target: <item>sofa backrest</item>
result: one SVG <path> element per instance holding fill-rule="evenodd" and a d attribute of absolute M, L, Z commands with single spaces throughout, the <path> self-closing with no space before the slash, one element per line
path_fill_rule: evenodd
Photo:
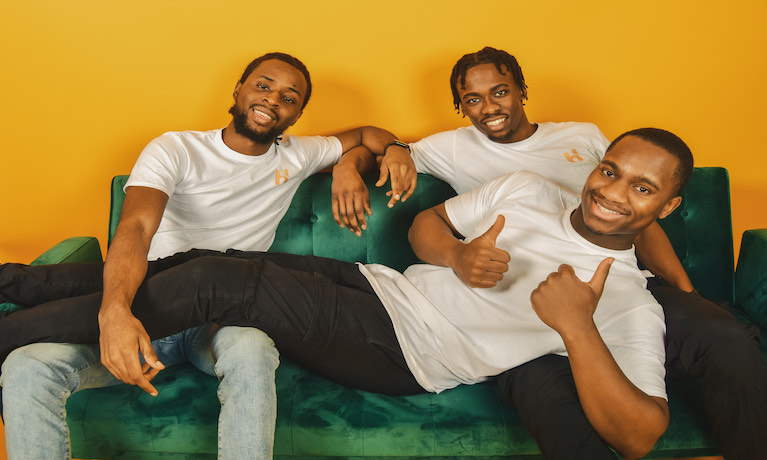
<path fill-rule="evenodd" d="M 378 176 L 364 179 L 370 191 L 372 215 L 367 218 L 368 228 L 359 238 L 346 229 L 341 229 L 333 218 L 331 210 L 331 176 L 327 173 L 319 173 L 305 180 L 298 189 L 289 209 L 277 229 L 275 241 L 269 251 L 299 254 L 310 254 L 353 262 L 380 263 L 401 271 L 419 261 L 410 248 L 407 238 L 407 232 L 416 214 L 422 210 L 436 205 L 456 194 L 449 185 L 431 176 L 419 174 L 417 189 L 413 196 L 404 203 L 399 203 L 391 209 L 386 206 L 390 198 L 385 195 L 386 187 L 376 188 L 374 184 Z M 124 197 L 123 189 L 128 176 L 117 176 L 112 180 L 111 206 L 109 224 L 109 240 L 110 244 L 118 223 Z"/>
<path fill-rule="evenodd" d="M 307 179 L 299 188 L 287 213 L 279 225 L 275 241 L 270 250 L 300 254 L 311 254 L 353 262 L 380 263 L 401 270 L 418 261 L 407 242 L 407 232 L 415 215 L 422 210 L 435 205 L 454 195 L 452 188 L 431 176 L 419 174 L 417 191 L 411 199 L 390 209 L 386 205 L 389 198 L 385 196 L 385 187 L 374 188 L 375 177 L 367 178 L 373 214 L 368 220 L 368 229 L 358 238 L 346 229 L 340 229 L 333 219 L 331 211 L 331 178 L 329 174 L 321 173 Z M 706 297 L 715 301 L 731 301 L 733 296 L 733 247 L 728 174 L 724 168 L 707 167 L 695 169 L 688 185 L 683 193 L 683 202 L 674 213 L 660 221 L 696 288 Z M 112 196 L 109 229 L 110 243 L 118 222 L 124 196 L 123 188 L 128 176 L 116 176 L 112 183 Z"/>
<path fill-rule="evenodd" d="M 669 237 L 678 256 L 697 290 L 707 298 L 717 302 L 733 302 L 733 282 L 734 262 L 729 177 L 726 169 L 718 167 L 695 168 L 688 184 L 682 194 L 683 202 L 670 216 L 660 220 L 660 224 Z"/>

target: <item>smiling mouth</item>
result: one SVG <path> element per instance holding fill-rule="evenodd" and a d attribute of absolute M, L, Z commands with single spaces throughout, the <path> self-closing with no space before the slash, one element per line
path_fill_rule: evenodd
<path fill-rule="evenodd" d="M 603 205 L 598 201 L 597 197 L 592 195 L 592 201 L 600 212 L 601 213 L 606 216 L 624 216 L 629 214 L 628 212 L 621 210 L 612 209 L 608 208 Z"/>
<path fill-rule="evenodd" d="M 502 117 L 497 119 L 485 122 L 486 125 L 492 128 L 500 126 L 507 118 L 508 117 Z"/>
<path fill-rule="evenodd" d="M 621 215 L 621 213 L 613 210 L 607 209 L 597 202 L 595 202 L 598 208 L 603 212 L 609 214 L 617 215 Z"/>
<path fill-rule="evenodd" d="M 257 120 L 265 123 L 273 121 L 273 117 L 269 114 L 256 108 L 252 110 Z"/>

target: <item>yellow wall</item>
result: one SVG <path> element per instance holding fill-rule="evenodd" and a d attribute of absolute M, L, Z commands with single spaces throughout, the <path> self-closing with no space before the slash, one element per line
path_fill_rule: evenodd
<path fill-rule="evenodd" d="M 767 3 L 760 0 L 736 2 L 667 1 L 493 2 L 390 0 L 386 2 L 346 1 L 263 2 L 239 0 L 138 0 L 129 2 L 69 0 L 6 0 L 0 10 L 0 238 L 0 260 L 27 262 L 65 236 L 95 235 L 105 244 L 109 178 L 127 172 L 148 140 L 168 130 L 217 128 L 226 124 L 234 82 L 250 58 L 275 49 L 299 56 L 311 70 L 316 90 L 304 116 L 292 130 L 297 134 L 322 134 L 361 124 L 379 124 L 410 140 L 466 123 L 452 109 L 448 81 L 450 69 L 459 56 L 488 44 L 509 50 L 519 58 L 530 86 L 528 112 L 533 121 L 593 121 L 611 138 L 628 129 L 648 125 L 672 129 L 690 144 L 700 166 L 726 166 L 731 172 L 736 242 L 746 228 L 767 227 L 765 170 L 767 156 L 758 150 L 767 116 L 764 86 Z"/>

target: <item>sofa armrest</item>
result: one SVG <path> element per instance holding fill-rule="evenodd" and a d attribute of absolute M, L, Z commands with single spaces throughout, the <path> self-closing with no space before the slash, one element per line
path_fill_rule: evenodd
<path fill-rule="evenodd" d="M 73 237 L 62 241 L 46 251 L 29 264 L 32 265 L 38 265 L 64 263 L 85 262 L 97 262 L 102 260 L 102 255 L 99 243 L 97 239 L 93 237 Z M 12 312 L 23 308 L 18 305 L 10 303 L 0 303 L 0 312 Z"/>
<path fill-rule="evenodd" d="M 93 237 L 73 237 L 62 241 L 46 251 L 29 264 L 32 265 L 38 265 L 64 263 L 87 262 L 98 262 L 102 260 L 102 255 L 99 243 L 97 239 Z"/>
<path fill-rule="evenodd" d="M 757 325 L 763 330 L 767 330 L 767 229 L 758 229 L 754 230 L 747 230 L 743 235 L 735 276 L 735 305 L 742 311 Z"/>

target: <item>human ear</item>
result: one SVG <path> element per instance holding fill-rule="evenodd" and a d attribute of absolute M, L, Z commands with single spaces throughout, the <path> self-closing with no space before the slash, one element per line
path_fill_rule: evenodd
<path fill-rule="evenodd" d="M 242 84 L 241 82 L 238 82 L 235 87 L 234 91 L 233 92 L 233 99 L 236 101 L 238 97 Z"/>
<path fill-rule="evenodd" d="M 659 216 L 661 219 L 666 217 L 672 212 L 681 204 L 682 200 L 682 196 L 676 196 L 668 201 L 663 207 Z"/>

